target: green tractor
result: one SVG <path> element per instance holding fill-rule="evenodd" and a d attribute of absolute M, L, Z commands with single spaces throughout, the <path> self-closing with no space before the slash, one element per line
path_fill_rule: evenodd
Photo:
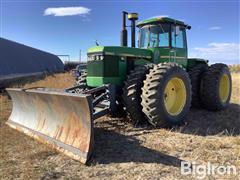
<path fill-rule="evenodd" d="M 106 84 L 116 85 L 118 93 L 121 97 L 116 98 L 121 102 L 122 101 L 133 122 L 137 123 L 143 121 L 148 121 L 155 126 L 169 125 L 182 123 L 191 105 L 197 107 L 201 106 L 209 110 L 220 110 L 225 108 L 229 103 L 231 91 L 231 77 L 227 66 L 223 64 L 214 64 L 208 67 L 208 61 L 203 59 L 193 59 L 188 58 L 187 40 L 186 33 L 191 27 L 183 22 L 173 19 L 167 17 L 153 18 L 142 21 L 138 23 L 139 33 L 138 48 L 135 48 L 135 21 L 139 18 L 135 12 L 130 14 L 123 12 L 122 46 L 98 46 L 90 48 L 88 52 L 87 73 L 80 77 L 82 79 L 81 83 L 85 83 L 89 88 L 96 87 L 100 87 Z M 131 47 L 127 47 L 126 14 L 131 22 L 132 32 Z"/>
<path fill-rule="evenodd" d="M 231 76 L 227 65 L 218 63 L 209 66 L 207 60 L 195 58 L 188 58 L 186 31 L 192 29 L 190 26 L 181 21 L 166 17 L 153 18 L 142 21 L 135 25 L 139 14 L 123 12 L 122 19 L 121 46 L 98 46 L 90 48 L 88 51 L 87 71 L 82 73 L 76 86 L 63 90 L 47 89 L 43 88 L 27 89 L 7 89 L 13 101 L 13 110 L 8 122 L 10 126 L 51 144 L 62 152 L 84 163 L 89 159 L 93 148 L 93 121 L 96 119 L 105 115 L 114 113 L 119 109 L 124 108 L 134 124 L 148 122 L 152 125 L 158 127 L 165 127 L 175 125 L 181 125 L 185 120 L 191 106 L 203 108 L 213 111 L 222 110 L 228 106 L 231 95 Z M 128 43 L 126 26 L 126 16 L 131 22 L 131 47 L 126 46 Z M 138 48 L 135 47 L 135 29 L 136 25 L 139 29 L 138 38 Z"/>

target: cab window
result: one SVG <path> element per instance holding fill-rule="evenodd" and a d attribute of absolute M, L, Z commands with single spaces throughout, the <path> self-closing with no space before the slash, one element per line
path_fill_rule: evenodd
<path fill-rule="evenodd" d="M 169 34 L 170 26 L 167 24 L 158 24 L 160 25 L 150 26 L 150 47 L 169 47 Z"/>
<path fill-rule="evenodd" d="M 184 27 L 178 26 L 172 26 L 172 34 L 171 32 L 172 40 L 172 47 L 179 48 L 186 48 L 185 39 L 186 34 L 185 29 Z"/>
<path fill-rule="evenodd" d="M 142 27 L 140 30 L 140 42 L 139 44 L 141 48 L 156 47 L 169 47 L 170 45 L 169 35 L 170 29 L 170 25 L 168 24 L 160 24 L 158 25 L 154 25 Z"/>
<path fill-rule="evenodd" d="M 142 48 L 147 48 L 148 47 L 149 33 L 148 27 L 145 27 L 141 29 L 140 32 L 140 42 L 139 46 Z"/>

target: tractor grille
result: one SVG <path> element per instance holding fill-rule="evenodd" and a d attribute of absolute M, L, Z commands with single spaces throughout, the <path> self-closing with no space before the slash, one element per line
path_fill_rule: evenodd
<path fill-rule="evenodd" d="M 90 61 L 88 62 L 87 63 L 87 70 L 88 76 L 98 76 L 98 77 L 103 75 L 104 65 L 103 61 Z"/>
<path fill-rule="evenodd" d="M 115 56 L 106 56 L 105 55 L 104 60 L 98 60 L 90 61 L 88 62 L 87 67 L 88 76 L 105 77 L 115 77 L 119 76 L 119 58 L 118 58 Z"/>

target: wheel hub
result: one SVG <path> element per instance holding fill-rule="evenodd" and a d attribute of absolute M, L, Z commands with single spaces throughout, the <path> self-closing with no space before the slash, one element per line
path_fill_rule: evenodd
<path fill-rule="evenodd" d="M 219 90 L 220 100 L 224 103 L 226 102 L 229 96 L 230 90 L 230 82 L 229 78 L 227 74 L 223 74 L 220 80 Z"/>
<path fill-rule="evenodd" d="M 169 114 L 175 116 L 181 113 L 185 104 L 186 104 L 186 88 L 184 83 L 182 79 L 178 78 L 175 77 L 170 79 L 167 84 L 164 91 L 164 104 L 166 109 Z"/>

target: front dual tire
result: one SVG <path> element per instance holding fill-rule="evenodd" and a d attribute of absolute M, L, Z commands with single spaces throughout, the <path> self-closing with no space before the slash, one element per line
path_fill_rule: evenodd
<path fill-rule="evenodd" d="M 146 120 L 144 113 L 142 112 L 141 97 L 142 92 L 143 82 L 146 78 L 146 74 L 148 74 L 150 69 L 155 65 L 152 64 L 148 64 L 143 66 L 138 66 L 133 70 L 130 73 L 127 77 L 126 81 L 124 82 L 122 98 L 124 106 L 125 106 L 128 117 L 134 125 L 140 124 L 144 124 Z"/>
<path fill-rule="evenodd" d="M 184 119 L 189 111 L 191 104 L 191 85 L 189 77 L 187 72 L 175 63 L 161 63 L 156 65 L 151 69 L 144 82 L 144 85 L 142 89 L 142 97 L 141 95 L 142 100 L 141 104 L 143 108 L 142 110 L 146 116 L 148 120 L 152 125 L 160 127 L 165 127 L 171 125 L 177 125 L 183 123 Z"/>

